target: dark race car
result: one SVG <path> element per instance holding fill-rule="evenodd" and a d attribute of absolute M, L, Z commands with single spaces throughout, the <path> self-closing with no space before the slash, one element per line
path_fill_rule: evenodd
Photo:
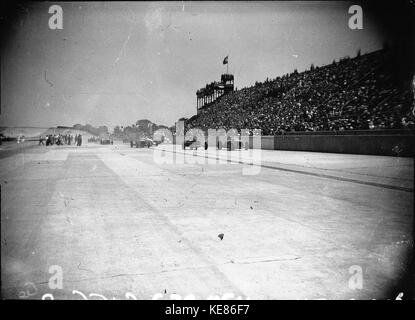
<path fill-rule="evenodd" d="M 151 139 L 146 137 L 147 138 L 142 138 L 135 140 L 131 140 L 130 143 L 131 148 L 135 147 L 138 148 L 145 148 L 145 147 L 149 148 L 152 146 L 158 146 L 159 142 L 160 141 L 155 141 Z"/>
<path fill-rule="evenodd" d="M 113 144 L 113 140 L 109 139 L 101 139 L 100 142 L 101 145 Z"/>
<path fill-rule="evenodd" d="M 183 149 L 187 149 L 185 148 L 187 147 L 191 150 L 195 149 L 196 151 L 200 146 L 201 148 L 201 143 L 198 141 L 196 137 L 192 137 L 191 139 L 185 139 L 183 146 Z"/>

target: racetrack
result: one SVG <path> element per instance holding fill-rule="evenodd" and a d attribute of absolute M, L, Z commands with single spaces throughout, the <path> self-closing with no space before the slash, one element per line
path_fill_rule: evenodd
<path fill-rule="evenodd" d="M 0 152 L 1 195 L 1 274 L 3 298 L 38 299 L 50 292 L 56 299 L 82 299 L 80 292 L 90 299 L 109 298 L 123 299 L 134 296 L 139 299 L 168 298 L 174 293 L 184 297 L 191 294 L 200 299 L 227 294 L 253 299 L 378 299 L 387 297 L 396 290 L 406 292 L 400 287 L 401 276 L 408 272 L 408 254 L 413 248 L 413 158 L 408 158 L 281 151 L 261 151 L 257 174 L 245 175 L 242 169 L 252 167 L 243 163 L 249 158 L 248 151 L 232 151 L 238 160 L 215 164 L 213 159 L 227 159 L 228 151 L 185 151 L 186 159 L 195 163 L 161 163 L 156 156 L 171 154 L 182 155 L 182 150 L 175 152 L 170 145 L 147 149 L 132 149 L 127 145 L 118 144 L 103 146 L 89 143 L 81 147 L 63 146 L 21 148 L 13 153 L 2 144 Z M 51 266 L 60 266 L 63 272 L 63 289 L 50 289 L 49 280 L 54 274 L 48 272 Z M 350 285 L 357 269 L 362 271 L 362 286 L 354 289 Z M 217 236 L 223 233 L 223 241 Z"/>

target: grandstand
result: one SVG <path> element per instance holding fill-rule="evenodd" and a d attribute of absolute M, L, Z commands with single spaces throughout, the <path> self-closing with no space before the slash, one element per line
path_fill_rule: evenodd
<path fill-rule="evenodd" d="M 329 65 L 317 67 L 311 66 L 310 70 L 299 73 L 295 70 L 289 74 L 248 87 L 222 96 L 203 108 L 198 108 L 198 114 L 190 118 L 185 125 L 187 129 L 195 127 L 203 129 L 213 128 L 262 129 L 262 135 L 275 135 L 287 132 L 360 130 L 373 129 L 414 129 L 413 116 L 411 112 L 412 104 L 411 78 L 400 75 L 394 70 L 397 62 L 393 50 L 387 48 L 363 55 L 359 54 L 353 58 L 345 57 Z"/>

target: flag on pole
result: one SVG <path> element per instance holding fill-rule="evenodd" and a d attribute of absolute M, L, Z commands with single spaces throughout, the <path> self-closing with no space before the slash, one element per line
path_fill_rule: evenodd
<path fill-rule="evenodd" d="M 228 56 L 226 56 L 223 61 L 223 64 L 228 64 Z"/>

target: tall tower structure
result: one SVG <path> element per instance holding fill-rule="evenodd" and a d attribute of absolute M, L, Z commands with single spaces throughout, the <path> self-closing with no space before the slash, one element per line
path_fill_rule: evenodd
<path fill-rule="evenodd" d="M 196 91 L 197 101 L 197 113 L 199 113 L 201 109 L 208 106 L 215 101 L 224 95 L 225 95 L 234 91 L 234 75 L 226 73 L 221 75 L 221 81 L 216 83 L 216 81 L 206 85 L 205 87 L 200 89 Z"/>

